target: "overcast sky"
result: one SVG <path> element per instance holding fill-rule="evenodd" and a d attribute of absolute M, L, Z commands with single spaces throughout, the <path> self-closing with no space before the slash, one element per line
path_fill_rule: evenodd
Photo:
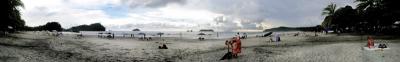
<path fill-rule="evenodd" d="M 314 26 L 320 24 L 323 20 L 324 16 L 321 15 L 322 9 L 330 3 L 335 3 L 340 7 L 347 5 L 355 6 L 354 0 L 22 0 L 25 6 L 21 11 L 22 12 L 22 16 L 28 26 L 36 26 L 45 24 L 45 23 L 54 21 L 60 23 L 63 28 L 70 28 L 70 27 L 84 24 L 99 23 L 103 24 L 107 30 L 129 31 L 135 28 L 151 31 L 166 30 L 172 31 L 179 30 L 186 30 L 190 29 L 194 30 L 203 29 L 211 29 L 227 31 L 238 30 L 258 30 L 282 26 L 296 27 L 303 26 Z"/>

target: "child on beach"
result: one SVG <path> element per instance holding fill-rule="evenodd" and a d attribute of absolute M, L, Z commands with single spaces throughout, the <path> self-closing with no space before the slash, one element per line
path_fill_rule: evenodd
<path fill-rule="evenodd" d="M 231 59 L 232 59 L 233 55 L 232 57 L 232 51 L 231 53 L 230 48 L 232 48 L 232 41 L 228 40 L 226 40 L 225 43 L 226 47 L 227 45 L 228 51 L 220 60 Z"/>
<path fill-rule="evenodd" d="M 231 47 L 232 49 L 232 41 L 226 40 L 225 45 L 227 46 L 228 50 L 228 52 L 232 52 L 230 50 Z"/>

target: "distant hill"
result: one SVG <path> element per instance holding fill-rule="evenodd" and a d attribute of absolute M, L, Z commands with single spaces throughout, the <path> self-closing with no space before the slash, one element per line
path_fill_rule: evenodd
<path fill-rule="evenodd" d="M 270 32 L 283 31 L 300 31 L 300 30 L 294 27 L 278 27 L 276 28 L 266 29 L 262 32 Z"/>
<path fill-rule="evenodd" d="M 319 26 L 309 27 L 285 27 L 283 26 L 275 28 L 267 29 L 266 29 L 262 32 L 270 32 L 285 31 L 321 31 L 322 29 L 322 27 L 318 25 Z"/>
<path fill-rule="evenodd" d="M 133 31 L 140 31 L 140 29 L 136 28 L 136 29 L 131 30 Z"/>
<path fill-rule="evenodd" d="M 69 29 L 67 30 L 75 32 L 84 31 L 105 31 L 105 27 L 99 23 L 92 23 L 94 24 L 86 25 L 81 25 L 72 27 Z"/>

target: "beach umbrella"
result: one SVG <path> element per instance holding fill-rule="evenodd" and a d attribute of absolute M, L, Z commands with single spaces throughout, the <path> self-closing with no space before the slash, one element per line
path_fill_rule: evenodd
<path fill-rule="evenodd" d="M 203 33 L 199 33 L 198 35 L 202 36 L 207 34 Z"/>
<path fill-rule="evenodd" d="M 207 35 L 204 33 L 200 33 L 197 35 L 200 35 L 199 40 L 203 40 L 205 39 L 201 37 L 204 35 Z"/>
<path fill-rule="evenodd" d="M 200 33 L 197 35 L 207 35 L 204 33 Z"/>
<path fill-rule="evenodd" d="M 146 34 L 144 33 L 138 33 L 138 35 L 144 35 L 145 38 Z"/>
<path fill-rule="evenodd" d="M 160 32 L 156 34 L 159 35 L 160 37 L 165 34 L 161 32 Z"/>

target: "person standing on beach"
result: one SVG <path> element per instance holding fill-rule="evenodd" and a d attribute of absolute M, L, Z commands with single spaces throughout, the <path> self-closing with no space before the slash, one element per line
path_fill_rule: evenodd
<path fill-rule="evenodd" d="M 233 44 L 232 42 L 233 47 L 232 48 L 232 52 L 234 57 L 238 57 L 238 54 L 241 53 L 241 41 L 239 37 L 234 37 L 233 40 Z"/>
<path fill-rule="evenodd" d="M 371 36 L 368 36 L 368 43 L 367 44 L 368 48 L 374 48 L 374 42 Z"/>
<path fill-rule="evenodd" d="M 277 42 L 281 41 L 280 36 L 279 32 L 278 34 L 277 32 L 275 35 L 275 41 Z"/>

